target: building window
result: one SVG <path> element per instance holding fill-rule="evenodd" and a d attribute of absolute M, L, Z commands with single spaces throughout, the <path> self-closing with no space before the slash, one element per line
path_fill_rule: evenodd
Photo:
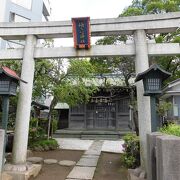
<path fill-rule="evenodd" d="M 179 105 L 175 104 L 173 106 L 173 113 L 175 117 L 178 117 L 179 115 L 179 111 L 178 106 Z"/>
<path fill-rule="evenodd" d="M 11 0 L 12 2 L 27 9 L 31 9 L 32 4 L 32 0 Z"/>
<path fill-rule="evenodd" d="M 120 99 L 118 102 L 118 112 L 128 113 L 129 111 L 129 99 Z"/>
<path fill-rule="evenodd" d="M 15 17 L 15 13 L 10 12 L 9 21 L 10 22 L 14 22 Z"/>

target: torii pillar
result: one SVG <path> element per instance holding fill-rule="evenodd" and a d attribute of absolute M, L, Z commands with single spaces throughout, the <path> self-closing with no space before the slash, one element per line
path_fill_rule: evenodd
<path fill-rule="evenodd" d="M 18 101 L 16 117 L 15 129 L 15 133 L 13 147 L 13 164 L 25 164 L 26 162 L 27 148 L 28 143 L 29 123 L 30 119 L 31 103 L 33 84 L 34 74 L 35 65 L 34 58 L 34 51 L 36 44 L 36 37 L 33 35 L 27 35 L 26 37 L 26 41 L 24 51 L 22 66 L 21 74 L 21 78 L 27 82 L 28 83 L 24 83 L 20 82 L 20 88 Z"/>
<path fill-rule="evenodd" d="M 151 114 L 150 101 L 150 97 L 142 95 L 144 94 L 143 82 L 141 81 L 140 81 L 136 83 L 137 91 L 137 98 L 138 112 L 139 128 L 139 132 L 141 151 L 141 165 L 146 171 L 147 169 L 147 142 L 146 138 L 147 134 L 151 132 Z M 148 48 L 146 34 L 144 30 L 136 30 L 134 34 L 135 46 L 136 57 L 135 58 L 135 64 L 136 74 L 140 73 L 148 69 L 149 67 L 148 52 Z"/>

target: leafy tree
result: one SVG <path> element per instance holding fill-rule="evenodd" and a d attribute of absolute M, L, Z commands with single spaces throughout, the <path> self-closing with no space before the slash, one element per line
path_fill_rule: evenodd
<path fill-rule="evenodd" d="M 153 14 L 166 13 L 171 12 L 175 12 L 180 10 L 180 1 L 178 0 L 133 0 L 131 5 L 123 11 L 123 13 L 119 16 L 131 16 L 140 15 Z"/>
<path fill-rule="evenodd" d="M 172 12 L 180 11 L 180 1 L 178 0 L 150 0 L 152 1 L 146 0 L 133 0 L 131 5 L 123 11 L 124 12 L 118 16 L 132 16 L 137 15 L 156 14 Z M 151 57 L 150 62 L 151 63 L 156 63 L 160 65 L 163 69 L 172 73 L 172 77 L 167 81 L 171 81 L 175 79 L 180 78 L 180 61 L 179 56 L 163 56 L 161 57 Z M 170 33 L 164 33 L 156 35 L 147 35 L 148 40 L 149 39 L 154 39 L 158 43 L 170 43 L 168 42 L 180 43 L 180 31 L 179 28 L 176 32 Z"/>
<path fill-rule="evenodd" d="M 35 64 L 34 80 L 33 83 L 33 99 L 37 100 L 38 99 L 43 97 L 45 98 L 50 94 L 52 87 L 51 78 L 50 74 L 52 73 L 55 66 L 52 60 L 48 60 L 40 59 L 42 60 L 37 60 Z"/>
<path fill-rule="evenodd" d="M 95 69 L 96 73 L 100 74 L 107 73 L 116 73 L 120 74 L 120 77 L 124 82 L 126 86 L 130 86 L 129 82 L 130 78 L 134 77 L 135 74 L 134 73 L 135 69 L 134 62 L 132 57 L 100 57 L 95 58 L 91 58 L 90 62 L 95 66 Z M 127 36 L 108 36 L 101 39 L 96 42 L 96 45 L 105 45 L 112 44 L 116 45 L 122 43 L 123 40 L 124 42 L 127 40 Z"/>

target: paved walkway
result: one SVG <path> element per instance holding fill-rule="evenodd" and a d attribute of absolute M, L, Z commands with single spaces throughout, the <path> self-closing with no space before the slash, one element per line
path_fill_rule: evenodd
<path fill-rule="evenodd" d="M 80 159 L 76 164 L 72 170 L 67 177 L 66 180 L 92 180 L 94 175 L 95 170 L 98 162 L 101 151 L 107 152 L 118 153 L 122 153 L 123 151 L 123 146 L 122 148 L 123 140 L 118 140 L 114 141 L 110 140 L 84 140 L 76 138 L 56 138 L 60 146 L 60 149 L 80 150 L 85 150 L 85 152 Z"/>
<path fill-rule="evenodd" d="M 77 150 L 88 150 L 93 143 L 94 142 L 96 141 L 92 140 L 84 140 L 76 138 L 56 138 L 60 146 L 60 149 L 64 149 Z M 102 147 L 101 151 L 106 152 L 118 153 L 122 153 L 123 151 L 123 146 L 122 148 L 123 140 L 102 140 Z"/>
<path fill-rule="evenodd" d="M 103 145 L 103 141 L 94 141 L 91 145 L 88 150 L 86 150 L 84 154 L 81 158 L 77 163 L 76 165 L 69 174 L 66 179 L 67 180 L 92 180 L 94 175 L 95 170 L 98 162 L 99 157 L 101 153 L 101 150 Z"/>

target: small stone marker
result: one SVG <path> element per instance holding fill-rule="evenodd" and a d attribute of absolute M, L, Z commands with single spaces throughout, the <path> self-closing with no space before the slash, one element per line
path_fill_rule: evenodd
<path fill-rule="evenodd" d="M 73 166 L 77 163 L 74 161 L 67 160 L 63 160 L 59 162 L 59 165 L 66 166 Z"/>
<path fill-rule="evenodd" d="M 141 178 L 145 179 L 146 177 L 146 172 L 144 171 L 142 171 L 139 176 L 139 178 Z"/>
<path fill-rule="evenodd" d="M 44 158 L 38 157 L 31 157 L 27 158 L 27 161 L 37 164 L 35 163 L 42 163 L 43 159 Z"/>
<path fill-rule="evenodd" d="M 4 162 L 3 156 L 4 150 L 4 141 L 5 131 L 1 129 L 0 132 L 0 175 L 2 173 L 2 169 Z"/>
<path fill-rule="evenodd" d="M 139 176 L 142 171 L 141 167 L 136 168 L 134 171 L 134 173 L 138 178 Z"/>
<path fill-rule="evenodd" d="M 55 159 L 45 159 L 44 162 L 46 164 L 56 164 L 58 161 Z"/>

